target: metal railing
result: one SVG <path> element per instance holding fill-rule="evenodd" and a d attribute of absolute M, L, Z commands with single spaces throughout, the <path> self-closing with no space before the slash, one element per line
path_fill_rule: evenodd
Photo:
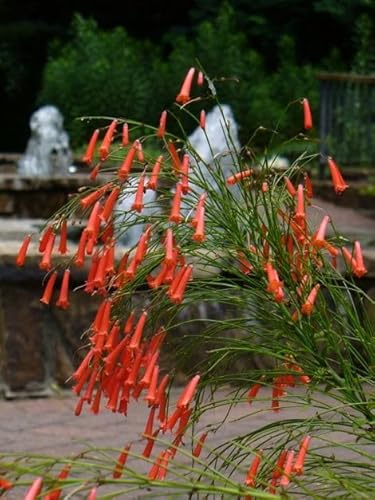
<path fill-rule="evenodd" d="M 320 166 L 320 174 L 323 178 L 327 155 L 333 156 L 341 165 L 351 167 L 375 167 L 375 76 L 371 76 L 340 73 L 321 73 L 316 76 L 320 81 L 320 151 L 321 155 Z"/>

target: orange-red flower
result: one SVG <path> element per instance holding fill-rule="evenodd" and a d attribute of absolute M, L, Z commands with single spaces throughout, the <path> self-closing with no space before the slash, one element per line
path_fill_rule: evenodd
<path fill-rule="evenodd" d="M 116 479 L 120 478 L 122 474 L 124 466 L 125 466 L 129 453 L 132 443 L 129 443 L 124 447 L 119 456 L 115 467 L 112 474 L 113 478 Z"/>
<path fill-rule="evenodd" d="M 177 183 L 176 186 L 175 194 L 173 200 L 171 212 L 169 218 L 170 221 L 178 224 L 182 222 L 183 218 L 180 212 L 181 202 L 182 189 L 182 185 L 179 183 Z"/>
<path fill-rule="evenodd" d="M 285 487 L 289 484 L 291 478 L 291 474 L 293 470 L 293 462 L 295 453 L 294 450 L 288 450 L 286 455 L 284 467 L 280 481 L 280 486 Z"/>
<path fill-rule="evenodd" d="M 120 187 L 117 186 L 112 190 L 107 199 L 103 207 L 103 209 L 100 215 L 100 219 L 105 222 L 107 222 L 112 213 L 114 207 L 120 193 Z"/>
<path fill-rule="evenodd" d="M 122 134 L 122 146 L 126 147 L 129 143 L 129 130 L 128 123 L 124 123 L 123 125 Z"/>
<path fill-rule="evenodd" d="M 109 154 L 109 150 L 115 131 L 117 124 L 117 120 L 113 120 L 109 126 L 101 144 L 100 149 L 99 147 L 100 160 L 103 161 L 107 158 Z"/>
<path fill-rule="evenodd" d="M 190 100 L 190 95 L 193 77 L 194 77 L 195 69 L 194 67 L 191 67 L 187 73 L 182 85 L 179 93 L 176 98 L 176 102 L 180 104 L 184 104 Z"/>
<path fill-rule="evenodd" d="M 181 190 L 183 194 L 187 194 L 189 190 L 188 175 L 189 177 L 189 167 L 190 159 L 188 154 L 184 154 L 182 163 L 181 168 Z"/>
<path fill-rule="evenodd" d="M 9 481 L 6 479 L 2 477 L 0 477 L 0 489 L 5 490 L 11 489 L 13 486 L 13 484 Z"/>
<path fill-rule="evenodd" d="M 208 433 L 209 432 L 204 432 L 200 437 L 197 443 L 192 452 L 192 455 L 195 457 L 199 457 L 201 453 L 202 449 L 207 437 Z"/>
<path fill-rule="evenodd" d="M 355 241 L 354 246 L 354 253 L 355 265 L 353 269 L 353 273 L 356 277 L 360 278 L 368 272 L 364 264 L 364 262 L 360 243 L 359 241 Z"/>
<path fill-rule="evenodd" d="M 240 172 L 229 177 L 226 180 L 227 185 L 233 185 L 244 179 L 252 176 L 253 174 L 253 169 L 249 169 Z"/>
<path fill-rule="evenodd" d="M 160 171 L 162 162 L 163 161 L 163 157 L 161 154 L 157 159 L 153 167 L 151 174 L 150 179 L 147 185 L 147 189 L 149 189 L 156 190 Z"/>
<path fill-rule="evenodd" d="M 245 481 L 246 486 L 253 487 L 255 487 L 255 483 L 257 474 L 260 464 L 262 456 L 262 450 L 259 450 L 259 451 L 254 458 L 249 468 Z"/>
<path fill-rule="evenodd" d="M 136 140 L 129 149 L 125 158 L 118 171 L 118 176 L 120 180 L 126 180 L 130 172 L 135 156 L 137 149 L 137 145 Z"/>
<path fill-rule="evenodd" d="M 19 267 L 23 266 L 25 262 L 26 258 L 27 251 L 31 240 L 31 236 L 30 234 L 26 236 L 25 237 L 18 253 L 16 260 L 16 265 Z"/>
<path fill-rule="evenodd" d="M 85 154 L 82 160 L 85 163 L 90 166 L 92 163 L 95 147 L 100 133 L 99 129 L 95 129 L 93 133 L 88 144 Z"/>
<path fill-rule="evenodd" d="M 34 481 L 29 489 L 26 493 L 23 499 L 24 500 L 34 500 L 37 498 L 41 491 L 43 482 L 43 477 L 39 477 L 34 480 Z"/>
<path fill-rule="evenodd" d="M 206 126 L 206 115 L 205 110 L 201 110 L 200 114 L 200 118 L 199 123 L 200 123 L 200 127 L 204 130 Z"/>
<path fill-rule="evenodd" d="M 313 126 L 312 115 L 308 99 L 303 97 L 302 101 L 304 120 L 304 129 L 307 130 L 311 129 Z"/>
<path fill-rule="evenodd" d="M 63 276 L 59 297 L 56 303 L 56 306 L 61 308 L 66 310 L 69 306 L 69 302 L 68 297 L 69 290 L 70 270 L 66 269 Z"/>
<path fill-rule="evenodd" d="M 58 275 L 57 271 L 54 271 L 50 276 L 47 283 L 40 301 L 41 302 L 47 305 L 50 303 L 55 283 Z"/>
<path fill-rule="evenodd" d="M 336 193 L 336 194 L 340 194 L 344 191 L 349 187 L 345 182 L 339 169 L 339 168 L 336 163 L 332 158 L 333 157 L 328 157 L 327 160 L 330 171 L 332 181 L 334 189 Z"/>
<path fill-rule="evenodd" d="M 142 173 L 140 177 L 138 187 L 136 193 L 134 202 L 132 205 L 131 209 L 137 211 L 138 213 L 142 212 L 143 208 L 144 208 L 143 197 L 144 197 L 145 173 Z"/>
<path fill-rule="evenodd" d="M 167 112 L 165 109 L 161 114 L 159 124 L 159 126 L 156 134 L 158 138 L 163 138 L 165 134 L 166 124 L 167 116 Z"/>
<path fill-rule="evenodd" d="M 178 400 L 176 404 L 177 408 L 187 408 L 193 398 L 199 382 L 200 380 L 200 375 L 198 374 L 193 377 L 188 383 L 185 387 Z"/>
<path fill-rule="evenodd" d="M 313 310 L 316 299 L 320 286 L 320 284 L 316 284 L 312 289 L 309 294 L 305 302 L 302 306 L 301 308 L 301 312 L 303 315 L 310 316 Z"/>
<path fill-rule="evenodd" d="M 294 472 L 298 475 L 302 475 L 303 474 L 303 470 L 305 458 L 307 452 L 310 444 L 311 438 L 311 436 L 306 436 L 301 442 L 299 451 L 293 468 Z"/>

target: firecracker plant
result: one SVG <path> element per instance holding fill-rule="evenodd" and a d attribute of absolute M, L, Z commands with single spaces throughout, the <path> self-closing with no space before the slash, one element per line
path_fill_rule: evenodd
<path fill-rule="evenodd" d="M 136 401 L 149 408 L 143 434 L 137 441 L 128 435 L 114 456 L 107 450 L 93 458 L 89 451 L 71 459 L 44 457 L 2 457 L 0 487 L 5 492 L 29 484 L 24 498 L 130 498 L 132 494 L 180 498 L 284 498 L 289 496 L 320 498 L 370 498 L 375 486 L 373 402 L 374 333 L 362 307 L 366 296 L 356 283 L 366 272 L 359 240 L 352 242 L 338 234 L 329 215 L 322 213 L 319 226 L 313 228 L 308 217 L 314 200 L 309 166 L 319 155 L 304 152 L 286 169 L 277 169 L 272 160 L 252 149 L 252 139 L 241 152 L 236 149 L 223 113 L 221 124 L 226 136 L 225 153 L 214 156 L 208 165 L 192 147 L 178 117 L 187 112 L 206 135 L 206 111 L 193 112 L 199 103 L 207 107 L 210 99 L 220 106 L 213 81 L 201 71 L 190 68 L 171 108 L 163 111 L 155 127 L 135 123 L 129 118 L 110 118 L 107 128 L 94 130 L 83 159 L 88 168 L 88 187 L 79 190 L 47 223 L 39 239 L 40 268 L 46 271 L 41 302 L 50 307 L 69 308 L 69 284 L 71 269 L 87 266 L 87 278 L 77 292 L 100 298 L 98 310 L 82 339 L 86 353 L 71 378 L 73 392 L 78 396 L 74 415 L 111 411 L 126 415 Z M 177 348 L 177 359 L 198 360 L 183 387 L 172 388 L 174 372 L 162 365 L 163 350 L 171 343 Z M 307 140 L 313 122 L 308 99 L 300 98 L 288 106 L 300 106 L 301 128 L 296 140 Z M 348 188 L 332 153 L 326 160 L 334 190 L 339 195 Z M 67 239 L 69 225 L 78 218 L 85 222 L 76 250 Z M 119 242 L 133 226 L 143 229 L 134 247 L 126 248 Z M 194 334 L 175 342 L 175 328 L 193 324 Z M 23 266 L 32 235 L 27 236 L 21 246 L 16 265 Z M 232 426 L 234 437 L 216 444 L 222 425 Z M 237 419 L 249 420 L 249 431 L 243 434 L 236 432 Z M 211 304 L 218 304 L 231 315 L 210 316 Z M 225 421 L 209 420 L 213 408 L 220 408 Z M 53 260 L 56 252 L 68 256 L 66 268 Z M 180 125 L 182 138 L 167 130 L 172 122 Z M 132 199 L 127 214 L 118 202 Z M 153 158 L 148 154 L 148 143 L 160 152 Z M 196 319 L 190 314 L 198 308 L 207 314 Z M 148 190 L 156 193 L 151 202 L 144 202 Z M 99 174 L 100 186 L 90 184 Z M 271 141 L 282 132 L 271 131 Z"/>

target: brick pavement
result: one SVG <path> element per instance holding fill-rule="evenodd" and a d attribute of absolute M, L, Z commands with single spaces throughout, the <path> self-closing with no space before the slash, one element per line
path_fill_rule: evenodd
<path fill-rule="evenodd" d="M 103 409 L 99 415 L 95 416 L 85 411 L 78 417 L 73 415 L 76 398 L 65 390 L 60 396 L 48 399 L 31 399 L 7 401 L 0 401 L 0 440 L 2 453 L 32 454 L 71 457 L 89 448 L 95 448 L 93 457 L 101 456 L 100 448 L 120 448 L 129 441 L 133 441 L 133 451 L 139 455 L 145 446 L 141 436 L 149 412 L 144 401 L 135 402 L 130 405 L 128 418 Z M 317 408 L 311 405 L 300 406 L 296 408 L 292 399 L 283 401 L 282 413 L 275 413 L 270 410 L 270 390 L 263 389 L 263 399 L 257 398 L 250 407 L 245 401 L 232 408 L 230 416 L 217 433 L 210 433 L 206 448 L 211 449 L 239 435 L 245 435 L 267 424 L 283 419 L 307 418 L 316 414 Z M 227 415 L 227 407 L 217 403 L 216 407 L 202 417 L 196 428 L 196 436 L 208 424 L 215 425 L 224 421 Z M 127 465 L 138 473 L 147 473 L 151 463 L 131 457 Z M 350 435 L 335 433 L 323 433 L 323 438 L 326 442 L 337 441 L 349 444 L 352 439 Z M 21 499 L 23 490 L 19 488 L 6 496 L 7 500 Z M 123 494 L 120 498 L 142 498 L 147 494 L 143 493 Z M 221 390 L 214 396 L 217 402 L 222 401 L 229 392 Z M 172 388 L 171 399 L 175 401 L 181 389 Z M 119 451 L 104 452 L 114 461 Z M 331 401 L 323 394 L 320 399 L 325 407 Z M 238 481 L 246 474 L 246 468 L 240 467 Z M 353 454 L 349 449 L 343 451 L 345 458 L 350 459 Z M 332 454 L 334 449 L 332 444 L 326 445 L 327 454 Z M 297 397 L 304 388 L 295 388 L 292 395 Z M 188 464 L 187 458 L 180 455 L 179 463 Z M 161 447 L 157 445 L 152 457 L 156 456 Z M 87 491 L 84 496 L 74 495 L 70 498 L 87 498 Z M 112 466 L 107 458 L 106 463 L 110 471 Z M 186 450 L 189 450 L 189 440 L 186 440 Z M 111 492 L 111 487 L 105 487 L 107 492 Z M 166 434 L 162 439 L 170 441 Z M 312 447 L 319 443 L 317 439 Z M 375 452 L 375 446 L 369 452 Z M 320 440 L 319 447 L 324 442 Z"/>

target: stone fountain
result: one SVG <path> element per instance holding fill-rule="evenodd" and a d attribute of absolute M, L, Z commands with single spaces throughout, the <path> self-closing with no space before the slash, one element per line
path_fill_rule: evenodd
<path fill-rule="evenodd" d="M 69 138 L 67 133 L 63 127 L 63 116 L 55 106 L 48 105 L 40 108 L 31 115 L 30 122 L 31 137 L 28 142 L 26 150 L 24 154 L 19 161 L 18 166 L 19 175 L 33 177 L 40 177 L 63 176 L 69 174 L 72 164 L 72 154 L 69 145 Z"/>

